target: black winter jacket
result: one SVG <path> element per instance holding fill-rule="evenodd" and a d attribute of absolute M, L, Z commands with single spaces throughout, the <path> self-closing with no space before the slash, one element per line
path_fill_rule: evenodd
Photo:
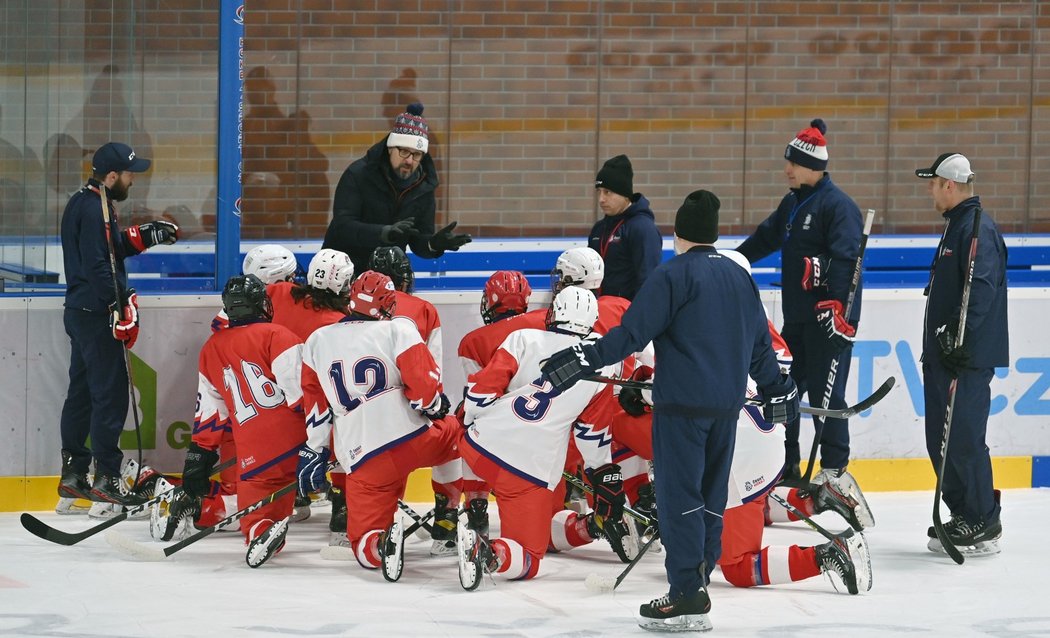
<path fill-rule="evenodd" d="M 435 190 L 439 183 L 434 163 L 429 153 L 422 157 L 420 178 L 406 189 L 399 191 L 395 185 L 395 176 L 390 166 L 386 136 L 361 158 L 352 163 L 343 173 L 337 185 L 333 203 L 333 217 L 326 232 L 323 247 L 344 251 L 351 257 L 357 274 L 367 270 L 371 255 L 375 248 L 382 245 L 380 237 L 383 226 L 411 217 L 420 235 L 408 244 L 415 255 L 426 258 L 437 258 L 444 252 L 429 249 L 429 240 L 434 233 L 436 205 Z M 405 250 L 406 242 L 396 244 Z"/>

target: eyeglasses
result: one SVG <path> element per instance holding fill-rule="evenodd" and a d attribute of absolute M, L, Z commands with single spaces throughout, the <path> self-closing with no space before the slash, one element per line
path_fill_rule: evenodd
<path fill-rule="evenodd" d="M 410 157 L 417 162 L 421 160 L 424 154 L 423 152 L 419 151 L 413 151 L 408 149 L 397 147 L 397 151 L 400 157 L 404 159 Z"/>

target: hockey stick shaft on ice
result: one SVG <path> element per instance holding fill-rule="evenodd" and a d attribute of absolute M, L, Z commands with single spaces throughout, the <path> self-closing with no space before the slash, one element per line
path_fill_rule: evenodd
<path fill-rule="evenodd" d="M 958 375 L 956 375 L 949 384 L 947 404 L 940 450 L 940 462 L 936 480 L 932 518 L 934 530 L 938 539 L 949 556 L 956 564 L 963 564 L 965 558 L 950 540 L 944 527 L 940 512 L 940 507 L 943 489 L 943 478 L 946 468 L 946 461 L 958 384 Z M 970 242 L 967 275 L 963 285 L 955 348 L 962 348 L 964 341 L 969 303 L 977 257 L 979 233 L 982 210 L 979 205 L 974 212 L 972 233 Z"/>
<path fill-rule="evenodd" d="M 864 227 L 844 310 L 844 318 L 848 322 L 860 282 L 862 271 L 863 260 L 875 213 L 874 209 L 868 209 Z M 808 485 L 814 471 L 816 457 L 827 416 L 819 416 L 814 414 L 815 422 L 814 436 L 805 473 L 800 480 L 801 485 Z M 830 405 L 831 398 L 838 375 L 839 362 L 842 357 L 841 353 L 832 358 L 827 376 L 825 391 L 821 400 L 821 409 L 827 410 Z M 833 418 L 849 418 L 847 417 L 829 417 Z"/>
<path fill-rule="evenodd" d="M 115 532 L 111 532 L 106 536 L 107 542 L 128 554 L 142 560 L 161 560 L 215 533 L 218 529 L 226 527 L 238 521 L 249 514 L 277 500 L 287 494 L 296 490 L 298 485 L 297 480 L 290 483 L 209 527 L 203 529 L 176 543 L 160 549 L 143 545 Z"/>
<path fill-rule="evenodd" d="M 810 414 L 825 417 L 845 419 L 856 415 L 869 409 L 883 399 L 895 385 L 895 376 L 887 378 L 879 388 L 865 399 L 852 406 L 842 409 L 825 409 L 806 406 L 800 406 L 799 411 L 804 414 Z M 587 380 L 616 385 L 624 387 L 651 390 L 654 384 L 648 382 L 600 376 L 594 376 Z M 762 402 L 755 399 L 746 399 L 745 405 L 761 406 Z"/>
<path fill-rule="evenodd" d="M 29 513 L 22 513 L 20 520 L 23 527 L 32 534 L 45 540 L 58 544 L 68 546 L 74 545 L 103 531 L 145 510 L 159 502 L 166 495 L 157 495 L 146 502 L 136 506 L 130 507 L 97 525 L 80 532 L 70 533 L 52 527 Z M 218 473 L 234 465 L 237 460 L 232 458 L 214 467 L 213 474 Z M 177 490 L 176 494 L 182 491 L 182 486 L 178 486 L 173 489 Z"/>

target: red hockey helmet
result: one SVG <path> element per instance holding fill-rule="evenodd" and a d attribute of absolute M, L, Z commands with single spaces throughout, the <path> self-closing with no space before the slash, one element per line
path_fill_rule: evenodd
<path fill-rule="evenodd" d="M 383 274 L 370 270 L 362 273 L 351 285 L 349 295 L 349 308 L 351 312 L 373 319 L 388 319 L 393 315 L 396 305 L 395 289 L 391 278 Z"/>
<path fill-rule="evenodd" d="M 499 315 L 508 314 L 520 314 L 526 311 L 532 288 L 523 273 L 519 271 L 501 270 L 492 274 L 485 284 L 480 312 L 485 324 L 491 324 Z"/>

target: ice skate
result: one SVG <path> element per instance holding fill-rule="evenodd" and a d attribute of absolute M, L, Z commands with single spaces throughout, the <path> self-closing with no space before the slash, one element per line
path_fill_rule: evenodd
<path fill-rule="evenodd" d="M 458 512 L 454 506 L 450 507 L 448 498 L 442 494 L 435 494 L 435 514 L 432 526 L 430 555 L 436 557 L 449 557 L 457 555 L 457 540 Z"/>
<path fill-rule="evenodd" d="M 976 524 L 971 524 L 967 522 L 960 516 L 953 515 L 950 521 L 944 525 L 945 531 L 949 540 L 959 551 L 962 555 L 972 557 L 994 555 L 1001 552 L 1000 540 L 1002 533 L 1002 527 L 1000 519 L 990 523 L 982 521 Z M 936 553 L 946 554 L 945 550 L 937 536 L 932 525 L 928 530 L 928 549 Z"/>
<path fill-rule="evenodd" d="M 640 627 L 649 631 L 660 632 L 704 632 L 712 630 L 712 626 L 707 615 L 712 607 L 707 592 L 702 589 L 695 593 L 671 600 L 670 595 L 665 595 L 646 604 L 641 605 L 639 613 L 640 617 L 638 623 Z"/>
<path fill-rule="evenodd" d="M 402 575 L 404 562 L 403 553 L 404 548 L 403 527 L 399 521 L 395 521 L 379 538 L 378 549 L 381 560 L 381 567 L 384 578 L 392 583 L 398 581 Z"/>
<path fill-rule="evenodd" d="M 249 543 L 246 555 L 246 563 L 253 568 L 257 568 L 282 550 L 285 544 L 290 516 L 275 522 L 265 520 L 257 522 L 252 528 L 249 534 L 252 539 Z M 267 523 L 271 523 L 269 527 L 259 535 L 255 537 L 255 529 Z"/>
<path fill-rule="evenodd" d="M 817 514 L 827 511 L 832 511 L 843 517 L 855 531 L 861 531 L 875 524 L 871 511 L 862 495 L 859 499 L 848 493 L 841 490 L 842 482 L 827 481 L 817 485 L 816 489 L 811 492 L 814 505 L 814 510 Z"/>
<path fill-rule="evenodd" d="M 838 590 L 835 579 L 830 576 L 835 576 L 851 595 L 870 590 L 872 585 L 872 575 L 869 551 L 862 533 L 849 529 L 836 536 L 836 540 L 816 546 L 816 559 L 822 572 L 829 575 L 833 586 Z"/>

